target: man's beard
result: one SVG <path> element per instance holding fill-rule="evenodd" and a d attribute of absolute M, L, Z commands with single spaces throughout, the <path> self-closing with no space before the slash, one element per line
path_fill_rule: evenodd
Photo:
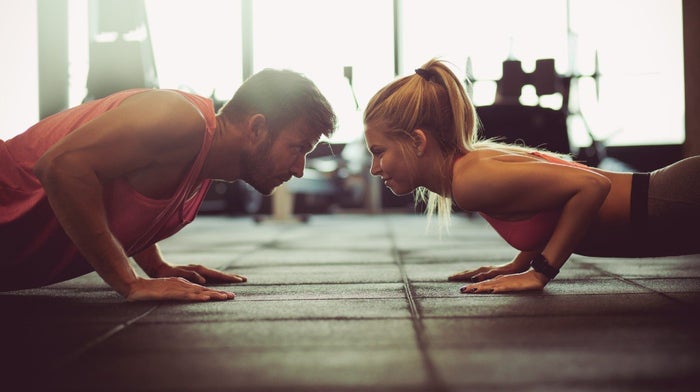
<path fill-rule="evenodd" d="M 271 180 L 269 171 L 273 165 L 268 164 L 270 160 L 274 159 L 270 154 L 272 144 L 272 140 L 268 140 L 256 151 L 251 154 L 243 154 L 241 157 L 241 166 L 245 168 L 244 175 L 242 179 L 258 192 L 267 196 L 273 192 L 277 185 L 269 183 Z"/>

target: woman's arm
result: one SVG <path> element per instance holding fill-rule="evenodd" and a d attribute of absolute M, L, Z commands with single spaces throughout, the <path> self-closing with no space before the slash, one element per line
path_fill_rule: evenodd
<path fill-rule="evenodd" d="M 467 208 L 503 216 L 523 214 L 534 214 L 546 210 L 561 209 L 562 213 L 553 233 L 542 252 L 549 265 L 557 269 L 563 265 L 573 252 L 576 246 L 585 236 L 610 190 L 610 182 L 606 177 L 589 170 L 564 165 L 541 162 L 505 162 L 492 159 L 487 159 L 478 165 L 480 170 L 469 170 L 454 181 L 453 192 L 457 191 L 456 202 Z M 540 289 L 550 280 L 545 275 L 531 270 L 518 274 L 505 276 L 465 287 L 464 292 L 493 292 Z"/>

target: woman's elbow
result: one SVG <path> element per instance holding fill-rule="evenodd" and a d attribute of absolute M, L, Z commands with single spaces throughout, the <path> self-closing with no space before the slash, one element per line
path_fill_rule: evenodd
<path fill-rule="evenodd" d="M 612 183 L 610 179 L 602 175 L 596 174 L 589 177 L 590 184 L 586 187 L 599 198 L 601 203 L 605 200 L 611 189 Z"/>

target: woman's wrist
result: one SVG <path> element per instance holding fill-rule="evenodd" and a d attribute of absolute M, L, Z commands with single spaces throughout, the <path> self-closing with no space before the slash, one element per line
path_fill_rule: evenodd
<path fill-rule="evenodd" d="M 552 266 L 550 262 L 541 254 L 537 254 L 530 262 L 530 267 L 535 271 L 542 275 L 548 279 L 548 281 L 553 279 L 557 276 L 559 272 L 559 268 Z"/>
<path fill-rule="evenodd" d="M 551 279 L 550 279 L 545 275 L 537 271 L 532 268 L 531 268 L 526 272 L 531 274 L 534 278 L 541 282 L 543 288 L 546 284 L 548 284 Z"/>
<path fill-rule="evenodd" d="M 525 252 L 523 251 L 516 256 L 510 264 L 515 272 L 524 272 L 530 269 L 532 260 L 535 256 L 539 255 L 539 252 Z"/>

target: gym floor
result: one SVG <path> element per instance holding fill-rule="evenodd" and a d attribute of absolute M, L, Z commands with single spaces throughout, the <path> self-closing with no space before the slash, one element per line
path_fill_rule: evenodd
<path fill-rule="evenodd" d="M 454 215 L 449 233 L 439 234 L 437 228 L 426 228 L 426 218 L 418 214 L 337 214 L 312 216 L 307 223 L 265 221 L 258 223 L 247 217 L 201 216 L 185 229 L 160 245 L 171 263 L 202 263 L 248 276 L 248 283 L 226 287 L 238 294 L 234 301 L 205 303 L 127 303 L 93 274 L 44 288 L 0 294 L 2 364 L 0 368 L 0 389 L 5 391 L 62 390 L 91 391 L 395 391 L 593 391 L 700 391 L 700 255 L 649 259 L 610 259 L 573 256 L 559 275 L 543 292 L 490 295 L 460 295 L 460 284 L 445 281 L 450 273 L 509 260 L 515 253 L 479 218 Z"/>

